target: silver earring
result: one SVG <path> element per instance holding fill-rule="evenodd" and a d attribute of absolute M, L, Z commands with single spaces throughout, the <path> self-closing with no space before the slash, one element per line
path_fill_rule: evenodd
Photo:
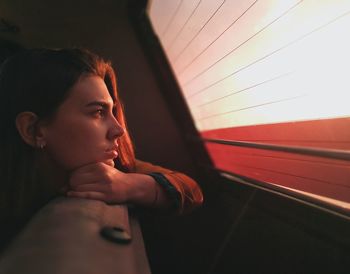
<path fill-rule="evenodd" d="M 40 149 L 43 149 L 45 147 L 45 143 L 43 141 L 39 141 L 38 140 L 37 145 Z"/>

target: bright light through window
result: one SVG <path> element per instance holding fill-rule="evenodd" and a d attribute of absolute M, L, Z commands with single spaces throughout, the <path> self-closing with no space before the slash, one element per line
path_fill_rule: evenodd
<path fill-rule="evenodd" d="M 190 108 L 198 129 L 202 131 L 219 128 L 259 124 L 277 123 L 287 121 L 307 120 L 350 116 L 350 109 L 346 103 L 350 99 L 348 69 L 350 58 L 348 31 L 350 27 L 350 1 L 331 0 L 309 1 L 290 0 L 240 1 L 177 1 L 159 1 L 152 0 L 149 9 L 151 19 L 171 64 Z"/>

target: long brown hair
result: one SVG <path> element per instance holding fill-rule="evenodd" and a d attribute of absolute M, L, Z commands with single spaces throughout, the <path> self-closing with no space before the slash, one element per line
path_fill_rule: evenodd
<path fill-rule="evenodd" d="M 42 182 L 38 173 L 38 168 L 36 158 L 38 153 L 37 149 L 26 144 L 20 136 L 15 125 L 16 116 L 23 111 L 32 111 L 41 119 L 51 119 L 58 108 L 68 96 L 70 88 L 76 83 L 83 74 L 91 74 L 99 76 L 103 79 L 114 102 L 117 110 L 115 116 L 123 128 L 127 129 L 122 104 L 118 96 L 115 73 L 110 63 L 105 61 L 100 57 L 84 49 L 32 49 L 24 50 L 5 61 L 0 70 L 0 100 L 1 104 L 0 119 L 0 217 L 7 219 L 20 219 L 24 216 L 28 216 L 35 210 L 52 197 L 56 193 L 48 193 L 46 182 Z M 119 139 L 119 156 L 115 163 L 117 167 L 126 172 L 133 170 L 135 163 L 134 149 L 128 132 L 126 129 L 124 134 Z"/>

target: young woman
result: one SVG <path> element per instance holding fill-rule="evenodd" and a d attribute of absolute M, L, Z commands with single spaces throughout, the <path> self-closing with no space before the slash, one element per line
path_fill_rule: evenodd
<path fill-rule="evenodd" d="M 0 101 L 2 105 L 0 116 L 1 137 L 0 148 L 0 210 L 1 218 L 8 224 L 19 223 L 28 218 L 39 208 L 53 197 L 63 193 L 71 197 L 96 199 L 111 203 L 131 203 L 147 207 L 175 209 L 180 214 L 201 204 L 203 199 L 201 191 L 196 182 L 183 174 L 152 165 L 135 159 L 133 148 L 126 126 L 122 106 L 117 94 L 115 74 L 110 64 L 94 54 L 85 50 L 77 49 L 35 49 L 22 51 L 5 61 L 0 70 Z"/>

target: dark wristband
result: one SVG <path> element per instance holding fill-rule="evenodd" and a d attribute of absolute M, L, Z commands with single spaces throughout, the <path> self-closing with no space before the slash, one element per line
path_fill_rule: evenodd
<path fill-rule="evenodd" d="M 179 208 L 180 204 L 180 194 L 176 189 L 162 173 L 153 172 L 155 173 L 151 173 L 147 174 L 150 175 L 165 191 L 171 199 L 172 201 L 173 206 L 175 209 Z"/>

